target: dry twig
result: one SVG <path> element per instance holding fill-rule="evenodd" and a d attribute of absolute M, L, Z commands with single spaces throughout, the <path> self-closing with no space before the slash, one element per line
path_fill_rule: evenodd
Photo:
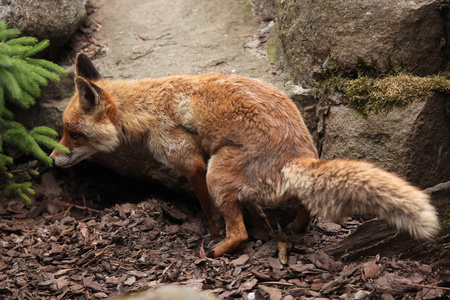
<path fill-rule="evenodd" d="M 101 213 L 101 211 L 96 209 L 90 208 L 86 206 L 82 206 L 66 202 L 59 200 L 46 200 L 48 201 L 55 204 L 63 206 L 72 207 L 79 208 L 77 209 L 87 210 L 90 212 Z"/>

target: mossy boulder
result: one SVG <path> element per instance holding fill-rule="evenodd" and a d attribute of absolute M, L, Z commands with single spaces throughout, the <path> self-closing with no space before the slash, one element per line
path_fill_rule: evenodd
<path fill-rule="evenodd" d="M 327 0 L 309 1 L 298 1 L 276 0 L 278 13 L 277 23 L 279 28 L 278 35 L 286 69 L 295 82 L 304 86 L 313 86 L 324 72 L 335 65 L 339 65 L 342 69 L 353 68 L 357 62 L 357 57 L 361 57 L 367 61 L 376 61 L 380 69 L 387 68 L 391 61 L 399 62 L 409 66 L 414 74 L 422 76 L 436 73 L 443 69 L 447 63 L 446 22 L 446 12 L 440 0 L 394 1 L 390 0 L 374 1 L 366 0 L 356 1 L 331 1 Z"/>

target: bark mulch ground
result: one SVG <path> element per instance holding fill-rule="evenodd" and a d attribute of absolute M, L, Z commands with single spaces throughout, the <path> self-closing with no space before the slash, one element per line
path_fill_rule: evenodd
<path fill-rule="evenodd" d="M 61 173 L 45 172 L 37 185 L 34 204 L 28 207 L 17 201 L 7 202 L 0 211 L 3 219 L 0 223 L 0 299 L 101 299 L 125 292 L 174 284 L 206 290 L 224 299 L 370 299 L 442 299 L 450 296 L 448 285 L 430 265 L 394 257 L 367 257 L 355 262 L 344 262 L 339 258 L 330 257 L 321 249 L 347 235 L 361 222 L 351 218 L 342 226 L 317 219 L 306 234 L 289 234 L 287 240 L 279 233 L 269 234 L 249 227 L 249 241 L 237 253 L 216 259 L 203 258 L 208 246 L 207 223 L 195 200 L 163 190 L 155 194 L 151 184 L 137 182 L 112 175 L 107 175 L 101 170 L 93 176 L 66 171 Z M 279 256 L 282 250 L 289 250 L 284 258 Z"/>

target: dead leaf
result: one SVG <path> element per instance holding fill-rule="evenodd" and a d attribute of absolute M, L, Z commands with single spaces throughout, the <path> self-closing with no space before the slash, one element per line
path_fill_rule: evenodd
<path fill-rule="evenodd" d="M 376 279 L 380 277 L 381 275 L 380 269 L 376 261 L 371 261 L 364 263 L 363 268 L 363 272 L 362 270 L 364 280 L 371 279 Z"/>
<path fill-rule="evenodd" d="M 61 290 L 68 286 L 70 281 L 69 280 L 67 276 L 64 276 L 55 280 L 56 289 L 59 290 Z"/>
<path fill-rule="evenodd" d="M 165 214 L 169 217 L 174 221 L 180 223 L 181 223 L 187 220 L 187 215 L 178 209 L 174 207 L 169 206 L 169 204 L 165 202 L 161 202 L 161 207 Z"/>
<path fill-rule="evenodd" d="M 289 265 L 289 268 L 293 271 L 300 273 L 304 273 L 305 271 L 309 271 L 315 269 L 315 265 L 311 264 L 296 264 L 294 265 Z"/>
<path fill-rule="evenodd" d="M 139 34 L 136 35 L 142 40 L 145 41 L 149 38 L 148 37 L 140 34 Z"/>
<path fill-rule="evenodd" d="M 55 272 L 55 276 L 59 276 L 64 275 L 70 272 L 71 271 L 76 270 L 72 268 L 67 268 L 65 269 L 61 269 Z"/>
<path fill-rule="evenodd" d="M 361 268 L 360 265 L 353 263 L 351 264 L 346 266 L 345 265 L 343 269 L 339 274 L 339 275 L 348 277 L 352 275 L 354 273 Z"/>
<path fill-rule="evenodd" d="M 134 276 L 130 276 L 132 277 L 128 277 L 123 283 L 125 285 L 129 286 L 133 285 L 136 281 L 136 277 Z"/>
<path fill-rule="evenodd" d="M 255 278 L 249 280 L 244 282 L 244 283 L 239 286 L 239 293 L 253 289 L 253 288 L 258 282 L 259 281 Z"/>
<path fill-rule="evenodd" d="M 98 281 L 94 280 L 94 277 L 90 276 L 88 277 L 83 277 L 82 281 L 84 286 L 89 288 L 95 291 L 99 292 L 106 291 L 99 283 Z"/>
<path fill-rule="evenodd" d="M 431 265 L 427 265 L 425 264 L 418 267 L 418 268 L 421 273 L 426 274 L 430 274 L 432 273 L 432 269 Z"/>
<path fill-rule="evenodd" d="M 242 254 L 239 258 L 232 260 L 230 263 L 235 266 L 240 266 L 244 264 L 249 260 L 249 256 L 246 254 Z"/>
<path fill-rule="evenodd" d="M 393 274 L 387 274 L 379 278 L 374 281 L 373 286 L 379 291 L 383 293 L 394 295 L 399 295 L 403 294 L 409 290 L 414 289 L 414 288 L 410 286 L 412 280 Z"/>
<path fill-rule="evenodd" d="M 440 289 L 433 289 L 425 288 L 421 290 L 422 297 L 420 299 L 428 300 L 429 299 L 442 299 L 442 298 L 444 294 L 444 290 Z"/>
<path fill-rule="evenodd" d="M 86 244 L 90 242 L 91 238 L 90 231 L 88 227 L 85 223 L 80 222 L 79 224 L 78 222 L 78 228 L 83 238 L 81 241 L 84 244 Z"/>
<path fill-rule="evenodd" d="M 135 206 L 129 203 L 124 203 L 126 204 L 118 205 L 116 206 L 118 210 L 119 214 L 120 217 L 125 220 L 128 219 L 127 215 L 130 215 L 133 211 Z"/>
<path fill-rule="evenodd" d="M 314 291 L 320 291 L 322 288 L 323 286 L 324 288 L 325 284 L 324 282 L 315 282 L 311 284 L 310 289 Z"/>
<path fill-rule="evenodd" d="M 44 172 L 46 173 L 42 174 L 41 181 L 44 187 L 44 193 L 47 198 L 47 199 L 51 199 L 60 197 L 62 193 L 62 189 L 56 181 L 56 179 L 53 174 L 54 173 L 48 172 Z"/>
<path fill-rule="evenodd" d="M 269 299 L 272 300 L 278 300 L 282 299 L 282 292 L 280 289 L 272 287 L 270 287 L 262 285 L 260 288 L 261 289 L 269 295 Z"/>
<path fill-rule="evenodd" d="M 253 258 L 254 259 L 259 260 L 257 259 L 262 259 L 275 256 L 277 252 L 277 245 L 278 241 L 274 239 L 272 239 L 262 245 L 257 249 Z"/>
<path fill-rule="evenodd" d="M 323 285 L 320 291 L 324 294 L 329 294 L 340 288 L 341 288 L 347 285 L 350 281 L 347 277 L 341 275 L 328 282 Z"/>
<path fill-rule="evenodd" d="M 60 244 L 56 243 L 52 243 L 52 247 L 50 251 L 50 254 L 55 255 L 55 254 L 59 254 L 61 253 L 63 248 L 62 247 Z"/>
<path fill-rule="evenodd" d="M 260 280 L 264 281 L 268 281 L 271 280 L 271 276 L 268 274 L 264 272 L 261 272 L 256 270 L 252 270 L 251 273 L 257 278 Z"/>
<path fill-rule="evenodd" d="M 326 234 L 329 235 L 336 235 L 342 228 L 342 226 L 338 224 L 334 223 L 324 220 L 319 220 L 316 225 L 316 227 Z"/>
<path fill-rule="evenodd" d="M 283 269 L 283 266 L 278 259 L 271 257 L 269 257 L 267 261 L 268 265 L 275 271 L 275 270 L 279 270 Z"/>
<path fill-rule="evenodd" d="M 333 261 L 324 251 L 320 250 L 310 255 L 310 260 L 315 264 L 317 268 L 325 269 L 326 270 L 330 270 Z"/>

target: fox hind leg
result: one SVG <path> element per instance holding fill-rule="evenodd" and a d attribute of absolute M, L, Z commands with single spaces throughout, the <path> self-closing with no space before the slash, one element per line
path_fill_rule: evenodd
<path fill-rule="evenodd" d="M 195 193 L 208 220 L 210 226 L 211 238 L 216 239 L 223 233 L 224 225 L 221 217 L 210 196 L 207 185 L 206 178 L 207 171 L 206 164 L 201 156 L 196 154 L 185 151 L 185 159 L 178 160 L 182 162 L 182 163 L 177 164 L 177 169 L 183 173 L 189 181 Z"/>
<path fill-rule="evenodd" d="M 290 229 L 294 232 L 298 233 L 306 231 L 310 222 L 312 218 L 311 214 L 303 207 L 305 206 L 300 205 L 295 218 L 290 227 Z"/>
<path fill-rule="evenodd" d="M 206 170 L 198 169 L 194 174 L 189 176 L 188 178 L 200 202 L 202 208 L 207 218 L 210 225 L 211 237 L 213 239 L 217 239 L 221 234 L 223 230 L 223 222 L 213 203 L 211 199 L 207 188 L 206 179 Z"/>
<path fill-rule="evenodd" d="M 207 182 L 208 187 L 211 197 L 221 213 L 224 219 L 226 228 L 226 238 L 208 253 L 208 257 L 217 257 L 221 256 L 225 253 L 231 252 L 240 247 L 246 241 L 248 237 L 243 218 L 241 203 L 238 198 L 239 193 L 246 184 L 246 178 L 244 174 L 245 157 L 243 151 L 236 147 L 227 146 L 221 149 L 212 157 L 208 165 Z"/>
<path fill-rule="evenodd" d="M 247 240 L 248 236 L 243 219 L 240 202 L 236 200 L 234 201 L 225 201 L 219 208 L 223 215 L 226 225 L 226 239 L 207 253 L 208 257 L 217 257 L 221 256 L 226 253 L 229 253 L 240 247 Z"/>

